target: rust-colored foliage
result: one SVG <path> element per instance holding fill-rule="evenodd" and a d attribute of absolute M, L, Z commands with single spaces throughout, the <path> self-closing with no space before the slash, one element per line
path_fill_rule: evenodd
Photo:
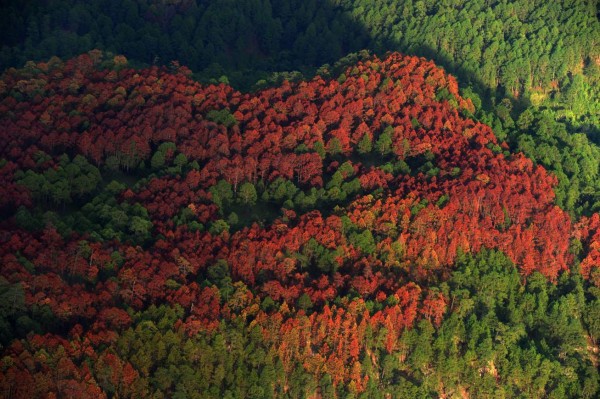
<path fill-rule="evenodd" d="M 399 334 L 421 316 L 438 326 L 447 310 L 447 297 L 427 290 L 427 284 L 447 277 L 459 253 L 474 253 L 485 247 L 505 251 L 524 277 L 537 270 L 552 281 L 573 262 L 568 243 L 573 235 L 581 238 L 589 252 L 580 267 L 587 278 L 600 262 L 600 220 L 597 214 L 574 228 L 568 215 L 553 204 L 556 179 L 521 155 L 505 155 L 489 127 L 461 115 L 461 110 L 474 111 L 471 102 L 460 97 L 456 80 L 425 59 L 392 54 L 383 59 L 373 58 L 348 69 L 344 83 L 317 77 L 308 82 L 288 83 L 252 94 L 242 94 L 225 85 L 200 86 L 184 73 L 169 73 L 165 68 L 99 70 L 89 54 L 64 63 L 38 64 L 35 70 L 10 70 L 3 75 L 5 89 L 0 100 L 0 159 L 0 210 L 13 213 L 19 206 L 32 207 L 31 194 L 14 180 L 17 169 L 41 170 L 55 166 L 61 153 L 78 153 L 101 168 L 115 158 L 124 172 L 149 162 L 158 145 L 168 141 L 198 167 L 153 177 L 142 186 L 121 192 L 119 202 L 144 205 L 153 224 L 152 241 L 144 247 L 114 240 L 90 243 L 85 255 L 80 250 L 81 235 L 62 236 L 51 226 L 34 233 L 16 227 L 14 217 L 3 222 L 0 237 L 1 274 L 11 283 L 22 283 L 26 306 L 49 307 L 53 315 L 75 332 L 68 339 L 59 335 L 36 335 L 14 343 L 3 353 L 14 361 L 0 376 L 1 389 L 17 397 L 33 397 L 44 391 L 60 397 L 103 397 L 108 388 L 120 397 L 134 397 L 133 383 L 140 375 L 131 364 L 106 349 L 132 322 L 125 308 L 140 310 L 161 302 L 183 307 L 185 316 L 177 326 L 188 335 L 217 329 L 221 321 L 240 317 L 260 327 L 266 341 L 273 344 L 287 372 L 297 363 L 317 375 L 327 369 L 335 384 L 352 381 L 359 393 L 367 382 L 360 373 L 366 327 L 381 335 L 388 353 L 399 350 Z M 224 179 L 236 194 L 245 182 L 269 184 L 279 178 L 294 182 L 303 191 L 322 187 L 366 136 L 373 144 L 372 155 L 391 163 L 406 162 L 413 168 L 411 173 L 398 172 L 357 158 L 343 174 L 343 179 L 357 178 L 361 189 L 333 212 L 287 210 L 272 223 L 250 225 L 230 233 L 193 230 L 172 220 L 187 208 L 196 222 L 208 225 L 223 217 L 209 189 Z M 225 264 L 231 284 L 210 280 L 211 266 Z M 445 88 L 458 105 L 436 101 L 436 92 Z M 278 303 L 275 308 L 259 309 L 267 297 Z M 33 356 L 40 347 L 50 348 L 47 357 Z M 57 378 L 47 365 L 58 363 L 61 374 Z M 175 154 L 171 148 L 165 152 L 165 162 L 172 162 Z M 51 157 L 42 164 L 38 162 L 40 151 Z M 418 169 L 429 159 L 432 169 Z M 389 149 L 382 138 L 387 136 L 392 140 Z M 83 359 L 93 359 L 92 371 Z M 339 297 L 344 305 L 331 305 Z M 349 301 L 348 293 L 361 298 Z"/>

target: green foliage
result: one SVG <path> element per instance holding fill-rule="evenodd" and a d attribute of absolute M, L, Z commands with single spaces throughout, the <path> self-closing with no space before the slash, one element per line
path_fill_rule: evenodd
<path fill-rule="evenodd" d="M 349 237 L 350 243 L 354 246 L 358 248 L 363 252 L 368 255 L 368 254 L 372 254 L 375 250 L 376 245 L 372 234 L 370 230 L 365 230 L 360 233 L 352 233 Z"/>
<path fill-rule="evenodd" d="M 207 113 L 206 116 L 207 119 L 214 122 L 225 126 L 229 128 L 238 124 L 238 122 L 228 109 L 222 109 L 220 110 L 212 110 Z"/>
<path fill-rule="evenodd" d="M 363 155 L 367 154 L 371 152 L 373 147 L 371 137 L 367 134 L 365 134 L 358 144 L 358 150 L 359 154 Z"/>
<path fill-rule="evenodd" d="M 83 157 L 79 155 L 75 156 L 72 161 L 65 153 L 60 159 L 59 165 L 55 168 L 49 168 L 40 173 L 30 170 L 23 172 L 19 170 L 15 176 L 18 183 L 24 185 L 31 193 L 33 198 L 41 202 L 46 203 L 50 200 L 55 205 L 70 203 L 77 199 L 80 199 L 91 193 L 95 192 L 102 180 L 100 172 L 96 167 L 92 165 Z"/>
<path fill-rule="evenodd" d="M 401 0 L 386 0 L 375 2 L 348 0 L 306 5 L 296 0 L 256 3 L 247 0 L 228 4 L 226 8 L 220 1 L 190 2 L 173 12 L 166 3 L 123 2 L 106 7 L 102 2 L 92 1 L 82 6 L 63 0 L 50 5 L 18 6 L 14 1 L 6 3 L 2 14 L 6 21 L 22 21 L 12 25 L 0 55 L 0 68 L 23 65 L 29 59 L 47 59 L 54 55 L 66 58 L 98 47 L 126 55 L 129 59 L 145 63 L 158 62 L 168 65 L 174 58 L 201 74 L 202 78 L 216 83 L 226 81 L 249 87 L 259 80 L 278 84 L 283 79 L 293 80 L 304 71 L 313 71 L 327 62 L 334 66 L 318 70 L 322 75 L 335 68 L 334 63 L 345 54 L 367 48 L 377 51 L 395 50 L 432 58 L 465 81 L 495 90 L 499 85 L 509 93 L 524 94 L 537 87 L 548 89 L 552 80 L 563 81 L 582 72 L 592 87 L 596 75 L 593 58 L 597 53 L 598 22 L 595 7 L 574 0 L 533 5 L 523 0 L 508 3 L 476 1 L 464 2 L 455 0 L 439 5 L 429 2 Z M 104 62 L 107 67 L 115 68 L 114 62 L 108 57 Z M 150 15 L 165 15 L 160 23 Z M 447 100 L 446 92 L 437 95 Z"/>
<path fill-rule="evenodd" d="M 294 254 L 294 258 L 298 261 L 301 269 L 308 268 L 311 273 L 316 276 L 324 273 L 332 275 L 336 272 L 339 265 L 335 257 L 339 255 L 339 251 L 335 250 L 329 250 L 321 245 L 314 239 L 310 239 L 303 247 L 301 253 Z"/>
<path fill-rule="evenodd" d="M 532 108 L 523 112 L 517 121 L 518 126 L 528 129 L 519 133 L 515 140 L 516 149 L 522 152 L 554 173 L 558 180 L 558 185 L 555 190 L 557 204 L 577 215 L 584 214 L 600 209 L 600 199 L 597 194 L 600 190 L 600 148 L 583 133 L 569 133 L 567 127 L 564 123 L 556 121 L 554 113 L 549 110 L 539 111 Z"/>
<path fill-rule="evenodd" d="M 378 138 L 375 144 L 376 150 L 382 155 L 386 155 L 390 153 L 392 149 L 392 145 L 393 143 L 391 133 L 390 131 L 391 127 L 388 127 Z"/>
<path fill-rule="evenodd" d="M 306 311 L 310 310 L 313 306 L 313 304 L 309 296 L 305 293 L 299 297 L 299 298 L 297 302 L 298 308 L 302 309 L 302 310 Z"/>
<path fill-rule="evenodd" d="M 269 184 L 263 195 L 263 200 L 267 201 L 272 200 L 281 203 L 287 200 L 292 200 L 296 194 L 299 190 L 292 181 L 286 180 L 280 177 L 279 177 Z"/>
<path fill-rule="evenodd" d="M 145 208 L 138 203 L 134 204 L 116 201 L 116 194 L 105 191 L 95 197 L 89 202 L 82 206 L 80 210 L 59 218 L 54 214 L 47 214 L 44 219 L 54 225 L 61 233 L 66 234 L 71 231 L 84 232 L 91 232 L 92 239 L 100 241 L 117 239 L 123 242 L 131 241 L 137 244 L 144 244 L 149 242 L 153 225 Z M 115 188 L 119 183 L 114 182 L 111 187 Z"/>
<path fill-rule="evenodd" d="M 506 397 L 530 397 L 547 394 L 551 397 L 591 397 L 598 392 L 598 373 L 592 371 L 590 360 L 579 357 L 581 348 L 585 346 L 585 329 L 580 316 L 583 311 L 581 279 L 577 276 L 563 276 L 556 287 L 542 276 L 533 274 L 525 283 L 508 258 L 500 252 L 483 250 L 479 255 L 463 257 L 450 279 L 439 287 L 449 299 L 449 313 L 439 327 L 435 327 L 427 320 L 420 321 L 416 327 L 405 332 L 400 340 L 408 357 L 402 368 L 420 387 L 427 387 L 430 381 L 440 381 L 448 393 L 456 392 L 465 384 L 469 384 L 469 394 L 481 397 L 501 393 Z M 383 361 L 385 374 L 393 373 L 394 366 Z M 439 389 L 435 386 L 429 386 L 431 390 Z"/>
<path fill-rule="evenodd" d="M 219 208 L 222 213 L 223 208 L 226 206 L 232 201 L 233 197 L 233 192 L 231 184 L 224 180 L 219 180 L 215 186 L 212 186 L 209 190 L 212 200 Z"/>
<path fill-rule="evenodd" d="M 175 329 L 174 324 L 185 315 L 182 307 L 168 307 L 163 305 L 158 307 L 152 306 L 147 310 L 134 315 L 134 325 L 122 335 L 117 342 L 118 352 L 121 357 L 132 359 L 132 365 L 143 373 L 144 379 L 142 383 L 162 396 L 171 397 L 196 397 L 200 398 L 227 397 L 263 398 L 270 397 L 277 397 L 276 392 L 283 392 L 284 381 L 280 377 L 284 372 L 281 361 L 266 346 L 261 333 L 256 329 L 249 328 L 235 321 L 223 325 L 213 333 L 203 332 L 190 336 Z M 299 376 L 305 379 L 306 374 L 300 371 Z"/>
<path fill-rule="evenodd" d="M 178 169 L 180 173 L 182 169 L 188 162 L 188 160 L 186 155 L 182 153 L 179 153 L 174 159 L 173 163 Z"/>
<path fill-rule="evenodd" d="M 218 235 L 225 231 L 229 231 L 230 227 L 226 221 L 222 219 L 219 219 L 215 221 L 210 225 L 209 232 L 214 235 Z"/>
<path fill-rule="evenodd" d="M 295 0 L 256 5 L 243 1 L 223 7 L 217 0 L 203 3 L 192 2 L 173 13 L 165 11 L 166 5 L 127 2 L 107 8 L 95 1 L 73 7 L 72 1 L 64 0 L 49 6 L 18 7 L 9 1 L 3 14 L 7 21 L 23 21 L 19 29 L 13 27 L 0 54 L 0 65 L 22 65 L 29 59 L 47 59 L 54 55 L 67 57 L 98 47 L 124 54 L 131 60 L 169 64 L 174 58 L 195 70 L 202 79 L 216 82 L 227 76 L 233 83 L 249 88 L 259 79 L 275 84 L 317 71 L 324 76 L 341 74 L 343 68 L 361 58 L 361 53 L 352 53 L 340 60 L 341 55 L 366 47 L 377 52 L 394 49 L 431 58 L 458 76 L 463 84 L 462 95 L 472 100 L 479 118 L 492 126 L 500 140 L 508 138 L 513 148 L 522 149 L 518 139 L 524 133 L 533 135 L 535 144 L 540 142 L 529 110 L 521 114 L 527 103 L 551 110 L 553 120 L 561 120 L 568 133 L 583 133 L 593 138 L 598 135 L 600 108 L 600 68 L 596 65 L 598 21 L 593 7 L 574 1 L 533 5 L 526 1 L 488 4 L 482 1 L 452 2 L 437 7 L 428 2 L 387 0 L 376 2 L 344 0 L 303 7 Z M 569 159 L 561 158 L 552 168 L 559 178 L 558 203 L 575 212 L 589 213 L 598 201 L 589 195 L 598 188 L 587 179 L 575 178 L 566 170 L 577 154 Z M 26 181 L 39 198 L 59 204 L 73 202 L 68 187 L 28 176 Z M 134 147 L 131 155 L 115 154 L 106 161 L 108 170 L 137 167 L 139 160 Z M 228 108 L 208 111 L 207 119 L 228 127 L 238 124 Z M 383 133 L 370 144 L 384 156 L 392 150 L 390 139 Z M 107 52 L 101 62 L 107 67 L 121 69 Z M 435 93 L 439 100 L 454 100 L 446 87 Z M 369 153 L 369 140 L 365 136 L 359 146 L 359 154 Z M 161 155 L 155 154 L 150 164 L 155 169 L 162 167 Z M 338 154 L 340 149 L 335 140 L 327 147 L 331 154 Z M 147 15 L 169 15 L 159 24 Z M 315 150 L 324 158 L 323 142 L 315 143 Z M 40 72 L 32 62 L 27 69 L 32 76 Z M 180 170 L 186 163 L 179 155 L 174 164 Z M 495 96 L 507 97 L 494 106 Z M 517 100 L 518 107 L 512 107 L 510 98 Z M 261 13 L 249 13 L 248 9 L 260 9 Z M 50 65 L 62 62 L 55 58 Z M 521 131 L 515 131 L 514 120 Z"/>
<path fill-rule="evenodd" d="M 241 185 L 238 192 L 238 197 L 242 204 L 251 206 L 255 205 L 258 197 L 257 194 L 256 189 L 252 183 L 246 182 Z"/>
<path fill-rule="evenodd" d="M 324 145 L 322 141 L 318 141 L 314 144 L 313 148 L 316 153 L 323 159 L 325 158 L 326 154 L 326 150 Z"/>
<path fill-rule="evenodd" d="M 151 159 L 150 166 L 151 164 L 152 169 L 153 169 L 157 170 L 162 168 L 165 164 L 165 156 L 163 152 L 162 151 L 158 151 L 156 152 L 155 152 Z"/>
<path fill-rule="evenodd" d="M 328 141 L 327 150 L 328 154 L 334 156 L 338 155 L 342 153 L 342 147 L 340 141 L 337 137 L 335 137 Z"/>
<path fill-rule="evenodd" d="M 233 293 L 234 289 L 232 281 L 230 274 L 229 266 L 225 260 L 220 259 L 213 265 L 208 267 L 206 276 L 207 278 L 207 282 L 213 284 L 217 286 L 223 299 L 228 300 Z"/>
<path fill-rule="evenodd" d="M 474 103 L 476 118 L 493 126 L 495 134 L 557 176 L 556 203 L 577 215 L 600 210 L 598 129 L 600 70 L 596 64 L 598 24 L 595 7 L 572 1 L 537 4 L 525 1 L 499 2 L 376 1 L 340 0 L 325 3 L 299 1 L 107 2 L 91 1 L 84 5 L 62 0 L 5 7 L 0 18 L 8 28 L 0 54 L 0 66 L 56 55 L 69 56 L 97 46 L 127 54 L 133 61 L 166 63 L 175 58 L 195 69 L 202 80 L 255 88 L 312 75 L 320 64 L 330 61 L 316 72 L 343 82 L 349 78 L 339 71 L 362 56 L 356 52 L 333 64 L 344 53 L 368 47 L 376 51 L 396 49 L 433 58 L 471 85 L 460 92 Z M 310 372 L 314 364 L 282 361 L 290 353 L 278 353 L 265 337 L 280 332 L 264 331 L 255 316 L 259 308 L 271 314 L 287 307 L 261 291 L 251 293 L 224 259 L 197 260 L 199 271 L 179 277 L 165 264 L 164 273 L 173 273 L 165 282 L 171 303 L 186 302 L 184 283 L 218 290 L 218 301 L 229 312 L 213 328 L 185 331 L 184 323 L 211 316 L 192 308 L 206 305 L 192 297 L 192 306 L 152 305 L 142 312 L 126 308 L 133 320 L 109 349 L 134 366 L 148 397 L 248 398 L 305 397 L 341 398 L 434 397 L 442 388 L 446 397 L 516 397 L 597 397 L 599 387 L 598 372 L 586 347 L 598 344 L 600 333 L 600 305 L 597 290 L 574 273 L 551 283 L 538 273 L 522 277 L 504 254 L 483 249 L 478 255 L 462 254 L 446 282 L 427 289 L 446 299 L 442 322 L 426 314 L 406 329 L 398 328 L 398 340 L 383 327 L 366 326 L 365 349 L 342 367 L 357 367 L 366 382 L 361 393 L 355 381 L 333 381 L 334 368 Z M 62 235 L 89 233 L 75 250 L 92 266 L 93 250 L 87 240 L 104 242 L 109 253 L 100 270 L 109 303 L 121 304 L 126 283 L 117 276 L 130 255 L 114 250 L 114 239 L 131 247 L 152 245 L 153 224 L 145 208 L 122 195 L 126 184 L 103 181 L 99 170 L 82 157 L 63 155 L 57 161 L 38 153 L 35 168 L 15 173 L 16 181 L 30 191 L 36 205 L 17 209 L 15 223 L 26 230 L 37 231 L 52 223 Z M 209 232 L 226 241 L 225 232 L 281 216 L 280 207 L 302 212 L 316 208 L 335 215 L 362 190 L 350 161 L 325 174 L 323 188 L 299 186 L 287 180 L 245 182 L 235 189 L 223 179 L 208 190 L 220 214 L 206 223 Z M 24 285 L 0 278 L 0 344 L 28 334 L 66 330 L 49 305 L 25 306 Z M 291 257 L 300 273 L 281 276 L 282 283 L 305 278 L 307 286 L 321 278 L 339 285 L 335 306 L 345 308 L 356 294 L 339 273 L 343 249 L 326 247 L 313 237 L 283 256 Z M 393 143 L 393 127 L 385 126 L 373 136 L 365 134 L 357 145 L 358 158 L 366 163 L 379 156 L 387 158 L 375 167 L 397 176 L 413 172 L 440 177 L 432 152 L 404 160 L 410 152 L 409 142 Z M 378 257 L 382 234 L 356 228 L 344 214 L 342 218 L 344 241 L 367 259 L 378 278 L 403 279 L 412 265 L 399 264 L 384 270 Z M 174 143 L 161 143 L 148 162 L 156 174 L 181 173 L 184 168 L 200 169 L 201 162 L 177 153 Z M 128 153 L 108 156 L 105 171 L 119 179 L 121 168 L 148 172 L 132 140 Z M 373 315 L 387 307 L 407 308 L 404 298 L 390 294 L 384 301 L 370 297 L 356 314 Z M 164 223 L 185 226 L 192 232 L 204 229 L 193 210 L 185 206 Z M 243 127 L 228 108 L 209 110 L 205 119 L 234 131 Z M 319 139 L 311 148 L 323 159 L 340 161 L 343 148 L 336 137 L 325 144 Z M 311 299 L 312 291 L 301 291 L 291 297 L 290 306 L 311 313 L 323 305 Z M 111 397 L 120 397 L 109 367 L 93 371 L 97 383 Z M 14 274 L 32 272 L 37 266 L 16 252 Z M 436 98 L 457 105 L 457 99 L 446 86 L 436 91 Z M 108 57 L 100 64 L 116 72 L 126 67 L 127 63 Z M 411 216 L 417 215 L 430 204 L 425 198 L 411 207 Z M 299 350 L 312 354 L 318 341 L 298 343 Z M 398 240 L 389 247 L 402 260 L 405 248 Z M 201 232 L 189 243 L 191 252 L 200 252 Z M 24 69 L 32 78 L 41 73 L 32 62 Z M 576 255 L 589 249 L 573 240 L 572 251 Z M 457 177 L 463 172 L 455 166 L 441 175 Z M 301 155 L 312 150 L 304 143 L 293 150 Z M 436 207 L 443 207 L 449 200 L 448 194 L 438 197 Z M 400 147 L 404 154 L 392 161 L 389 155 Z M 506 209 L 502 230 L 512 227 Z M 276 315 L 291 324 L 288 311 Z M 422 127 L 417 118 L 411 118 L 414 130 Z M 36 353 L 34 359 L 45 358 L 44 348 Z M 255 275 L 259 281 L 274 269 Z M 75 322 L 90 325 L 91 321 L 81 317 Z M 362 74 L 356 67 L 347 76 Z M 8 94 L 18 101 L 24 94 Z M 503 150 L 497 146 L 487 147 L 497 153 Z M 394 349 L 386 348 L 388 336 Z M 255 302 L 245 309 L 244 300 Z"/>

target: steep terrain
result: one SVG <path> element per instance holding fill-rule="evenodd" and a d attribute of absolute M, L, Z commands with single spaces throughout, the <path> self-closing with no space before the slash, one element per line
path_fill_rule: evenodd
<path fill-rule="evenodd" d="M 0 5 L 0 25 L 7 27 L 0 43 L 0 70 L 10 67 L 21 67 L 31 60 L 37 62 L 54 57 L 69 58 L 96 48 L 116 54 L 124 54 L 134 66 L 169 65 L 175 60 L 192 69 L 196 80 L 213 83 L 225 82 L 242 91 L 280 85 L 284 80 L 299 81 L 318 74 L 324 78 L 336 78 L 347 66 L 365 58 L 365 49 L 380 55 L 389 50 L 431 59 L 458 78 L 463 97 L 470 98 L 477 109 L 475 118 L 491 127 L 499 141 L 506 141 L 512 151 L 521 152 L 557 176 L 558 184 L 555 188 L 556 204 L 574 216 L 589 215 L 600 210 L 600 92 L 600 26 L 597 0 L 532 1 L 528 0 L 321 0 L 171 0 L 167 1 L 123 0 L 118 2 L 102 0 L 3 1 Z"/>
<path fill-rule="evenodd" d="M 0 390 L 6 397 L 42 397 L 47 394 L 75 397 L 367 397 L 483 396 L 496 392 L 517 396 L 593 397 L 599 386 L 592 355 L 599 336 L 598 215 L 575 222 L 555 204 L 556 177 L 496 139 L 490 127 L 473 120 L 474 103 L 460 96 L 456 80 L 426 59 L 392 54 L 359 62 L 334 79 L 317 78 L 244 95 L 224 84 L 203 86 L 191 80 L 186 67 L 130 69 L 124 56 L 107 58 L 97 50 L 68 61 L 55 60 L 6 71 L 0 85 L 0 173 L 1 239 L 3 315 Z"/>

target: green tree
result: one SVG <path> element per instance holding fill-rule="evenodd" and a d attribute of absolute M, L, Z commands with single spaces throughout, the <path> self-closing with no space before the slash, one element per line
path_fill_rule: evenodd
<path fill-rule="evenodd" d="M 356 247 L 361 249 L 365 254 L 373 254 L 376 248 L 375 240 L 370 230 L 365 230 L 361 233 L 353 233 L 349 238 L 350 242 Z"/>
<path fill-rule="evenodd" d="M 165 156 L 163 152 L 162 151 L 159 151 L 155 152 L 151 159 L 150 166 L 151 164 L 152 169 L 157 170 L 162 169 L 165 165 Z"/>
<path fill-rule="evenodd" d="M 364 155 L 370 153 L 372 150 L 372 141 L 371 137 L 367 134 L 365 134 L 362 138 L 358 144 L 358 153 Z"/>
<path fill-rule="evenodd" d="M 177 167 L 179 172 L 181 172 L 182 168 L 188 163 L 188 160 L 185 154 L 181 153 L 174 158 L 173 164 Z"/>
<path fill-rule="evenodd" d="M 392 145 L 393 143 L 390 131 L 389 131 L 387 127 L 381 135 L 380 135 L 375 144 L 375 146 L 378 152 L 382 155 L 386 155 L 390 153 L 392 149 Z"/>
<path fill-rule="evenodd" d="M 138 216 L 132 216 L 130 223 L 130 230 L 138 240 L 145 240 L 150 237 L 150 232 L 152 228 L 152 223 L 148 220 Z"/>
<path fill-rule="evenodd" d="M 337 137 L 333 137 L 335 138 L 330 139 L 328 143 L 327 150 L 330 155 L 334 156 L 342 153 L 342 146 L 340 141 Z"/>
<path fill-rule="evenodd" d="M 313 306 L 313 304 L 308 294 L 304 293 L 298 298 L 297 304 L 299 308 L 305 311 L 306 311 L 310 310 Z"/>
<path fill-rule="evenodd" d="M 209 190 L 211 194 L 212 201 L 219 207 L 221 214 L 225 206 L 230 204 L 233 198 L 233 192 L 231 184 L 224 180 L 219 180 L 216 185 L 212 186 Z"/>
<path fill-rule="evenodd" d="M 322 141 L 316 141 L 313 147 L 314 151 L 323 159 L 325 158 L 326 154 L 326 150 L 324 145 Z"/>
<path fill-rule="evenodd" d="M 255 186 L 251 182 L 246 182 L 241 185 L 238 194 L 239 199 L 240 199 L 242 204 L 252 206 L 256 204 L 258 197 Z"/>
<path fill-rule="evenodd" d="M 583 113 L 587 107 L 587 100 L 588 102 L 587 94 L 585 86 L 585 77 L 581 74 L 577 74 L 572 77 L 570 85 L 567 88 L 564 94 L 567 106 L 577 115 L 579 115 Z"/>

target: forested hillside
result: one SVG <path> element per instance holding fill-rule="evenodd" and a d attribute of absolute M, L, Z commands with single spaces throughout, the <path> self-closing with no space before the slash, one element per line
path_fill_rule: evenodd
<path fill-rule="evenodd" d="M 492 127 L 497 138 L 507 141 L 512 150 L 521 151 L 557 176 L 559 183 L 555 190 L 558 204 L 574 215 L 588 215 L 600 209 L 600 179 L 599 170 L 600 150 L 600 26 L 596 1 L 592 0 L 533 1 L 527 0 L 474 1 L 348 0 L 309 1 L 231 0 L 118 1 L 95 0 L 83 2 L 73 0 L 27 1 L 8 0 L 0 13 L 0 25 L 10 27 L 3 36 L 0 54 L 0 69 L 11 66 L 22 67 L 28 59 L 44 61 L 53 56 L 70 57 L 97 48 L 126 56 L 135 65 L 168 65 L 174 60 L 191 68 L 196 79 L 205 82 L 231 82 L 234 87 L 249 90 L 313 76 L 318 67 L 319 75 L 335 77 L 357 57 L 338 61 L 349 53 L 366 49 L 378 53 L 395 50 L 432 59 L 459 78 L 463 95 L 472 99 L 477 108 L 476 118 Z"/>
<path fill-rule="evenodd" d="M 373 51 L 399 50 L 432 58 L 468 82 L 478 83 L 490 89 L 500 86 L 513 96 L 533 95 L 536 100 L 559 87 L 569 87 L 574 76 L 583 74 L 597 84 L 600 47 L 596 2 L 592 1 L 570 0 L 551 2 L 492 0 L 463 1 L 459 0 L 433 1 L 391 0 L 375 1 L 353 0 L 308 1 L 290 0 L 279 1 L 261 0 L 214 0 L 203 2 L 188 0 L 153 2 L 130 0 L 116 2 L 100 0 L 87 1 L 60 0 L 48 2 L 8 2 L 2 25 L 14 27 L 5 34 L 1 66 L 22 66 L 27 60 L 46 59 L 52 56 L 69 57 L 96 48 L 117 52 L 142 63 L 165 63 L 176 60 L 198 72 L 203 70 L 217 78 L 215 68 L 222 68 L 224 73 L 251 70 L 256 81 L 257 71 L 289 71 L 309 68 L 336 61 L 348 53 L 368 48 Z M 581 101 L 571 105 L 579 112 L 588 105 Z"/>
<path fill-rule="evenodd" d="M 426 59 L 395 54 L 362 59 L 334 78 L 321 77 L 244 94 L 224 84 L 203 86 L 190 78 L 191 70 L 179 66 L 130 69 L 126 58 L 94 51 L 65 62 L 56 59 L 5 72 L 0 86 L 1 222 L 1 332 L 0 395 L 9 398 L 57 397 L 256 398 L 520 397 L 591 398 L 598 394 L 598 341 L 600 337 L 600 217 L 574 219 L 555 204 L 558 178 L 497 139 L 489 127 L 469 117 L 478 112 L 471 100 L 460 95 L 457 80 Z"/>
<path fill-rule="evenodd" d="M 597 398 L 600 394 L 600 26 L 596 0 L 529 1 L 525 0 L 122 0 L 5 0 L 0 5 L 0 149 L 0 398 L 373 398 Z"/>

